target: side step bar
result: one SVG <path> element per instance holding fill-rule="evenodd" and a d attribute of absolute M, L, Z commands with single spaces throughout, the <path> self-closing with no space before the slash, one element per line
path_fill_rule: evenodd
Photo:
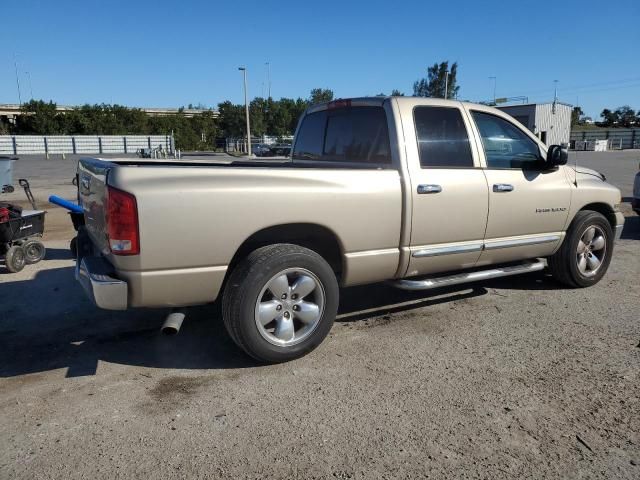
<path fill-rule="evenodd" d="M 425 278 L 413 280 L 409 279 L 403 279 L 390 282 L 391 285 L 397 288 L 410 291 L 425 290 L 454 285 L 508 276 L 539 271 L 545 268 L 546 263 L 541 260 L 525 262 L 521 264 L 495 268 L 490 269 L 456 274 L 446 276 Z"/>

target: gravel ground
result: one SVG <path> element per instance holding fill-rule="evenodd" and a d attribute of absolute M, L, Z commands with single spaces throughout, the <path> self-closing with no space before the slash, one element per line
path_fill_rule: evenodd
<path fill-rule="evenodd" d="M 48 212 L 47 259 L 12 276 L 0 269 L 0 479 L 79 478 L 420 478 L 640 478 L 640 218 L 627 210 L 629 217 L 608 274 L 595 288 L 566 290 L 542 273 L 423 293 L 400 292 L 380 284 L 343 290 L 339 317 L 328 339 L 310 356 L 284 365 L 258 366 L 232 346 L 214 306 L 192 309 L 179 336 L 165 338 L 158 333 L 165 311 L 140 310 L 123 313 L 100 311 L 91 306 L 73 280 L 73 262 L 66 250 L 71 226 L 65 214 Z"/>

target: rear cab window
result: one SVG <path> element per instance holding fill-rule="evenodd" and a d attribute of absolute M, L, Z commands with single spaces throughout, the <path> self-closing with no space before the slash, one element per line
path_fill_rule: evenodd
<path fill-rule="evenodd" d="M 374 106 L 356 106 L 324 110 L 306 115 L 303 120 L 297 135 L 292 158 L 296 160 L 313 160 L 338 164 L 350 164 L 377 167 L 391 164 L 391 154 L 388 127 L 385 111 L 382 107 Z"/>

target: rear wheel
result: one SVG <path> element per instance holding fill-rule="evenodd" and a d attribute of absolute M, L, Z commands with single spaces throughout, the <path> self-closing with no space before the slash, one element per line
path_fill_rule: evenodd
<path fill-rule="evenodd" d="M 5 265 L 7 270 L 12 273 L 16 273 L 22 270 L 26 264 L 26 260 L 25 253 L 21 245 L 12 245 L 7 251 L 5 257 Z"/>
<path fill-rule="evenodd" d="M 223 316 L 226 328 L 236 344 L 252 357 L 263 362 L 282 362 L 300 357 L 310 352 L 322 342 L 331 328 L 337 312 L 339 292 L 336 277 L 328 263 L 316 253 L 300 246 L 288 244 L 277 244 L 255 250 L 232 271 L 226 286 L 222 301 Z"/>
<path fill-rule="evenodd" d="M 43 243 L 37 240 L 27 240 L 22 246 L 25 254 L 26 264 L 32 264 L 36 263 L 40 261 L 45 258 L 46 251 L 45 247 Z"/>
<path fill-rule="evenodd" d="M 603 215 L 597 212 L 585 210 L 579 212 L 574 219 L 560 248 L 555 254 L 548 259 L 549 268 L 553 276 L 559 281 L 572 287 L 586 287 L 596 284 L 605 274 L 610 263 L 613 249 L 613 237 L 611 225 Z"/>

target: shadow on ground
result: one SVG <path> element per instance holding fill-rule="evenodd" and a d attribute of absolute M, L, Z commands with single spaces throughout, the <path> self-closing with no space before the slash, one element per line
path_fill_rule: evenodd
<path fill-rule="evenodd" d="M 71 253 L 69 249 L 55 248 L 47 248 L 45 257 L 43 261 L 52 260 L 61 260 L 70 259 L 74 258 Z"/>
<path fill-rule="evenodd" d="M 640 240 L 640 216 L 633 215 L 625 218 L 625 223 L 622 234 L 621 238 L 631 240 Z"/>
<path fill-rule="evenodd" d="M 66 368 L 68 377 L 95 375 L 99 361 L 156 368 L 193 369 L 222 369 L 254 367 L 258 365 L 236 347 L 226 333 L 216 305 L 190 308 L 180 335 L 172 337 L 161 336 L 159 329 L 168 310 L 141 309 L 123 312 L 113 312 L 96 309 L 85 297 L 75 280 L 73 266 L 39 271 L 33 280 L 26 281 L 4 282 L 1 286 L 3 308 L 0 333 L 4 346 L 0 351 L 0 377 L 11 377 L 25 374 Z M 424 292 L 404 292 L 383 284 L 343 289 L 338 323 L 352 322 L 487 294 L 485 287 L 512 289 L 535 289 L 557 288 L 557 284 L 548 281 L 543 274 L 533 274 L 502 281 L 485 282 L 481 285 L 466 285 Z"/>

